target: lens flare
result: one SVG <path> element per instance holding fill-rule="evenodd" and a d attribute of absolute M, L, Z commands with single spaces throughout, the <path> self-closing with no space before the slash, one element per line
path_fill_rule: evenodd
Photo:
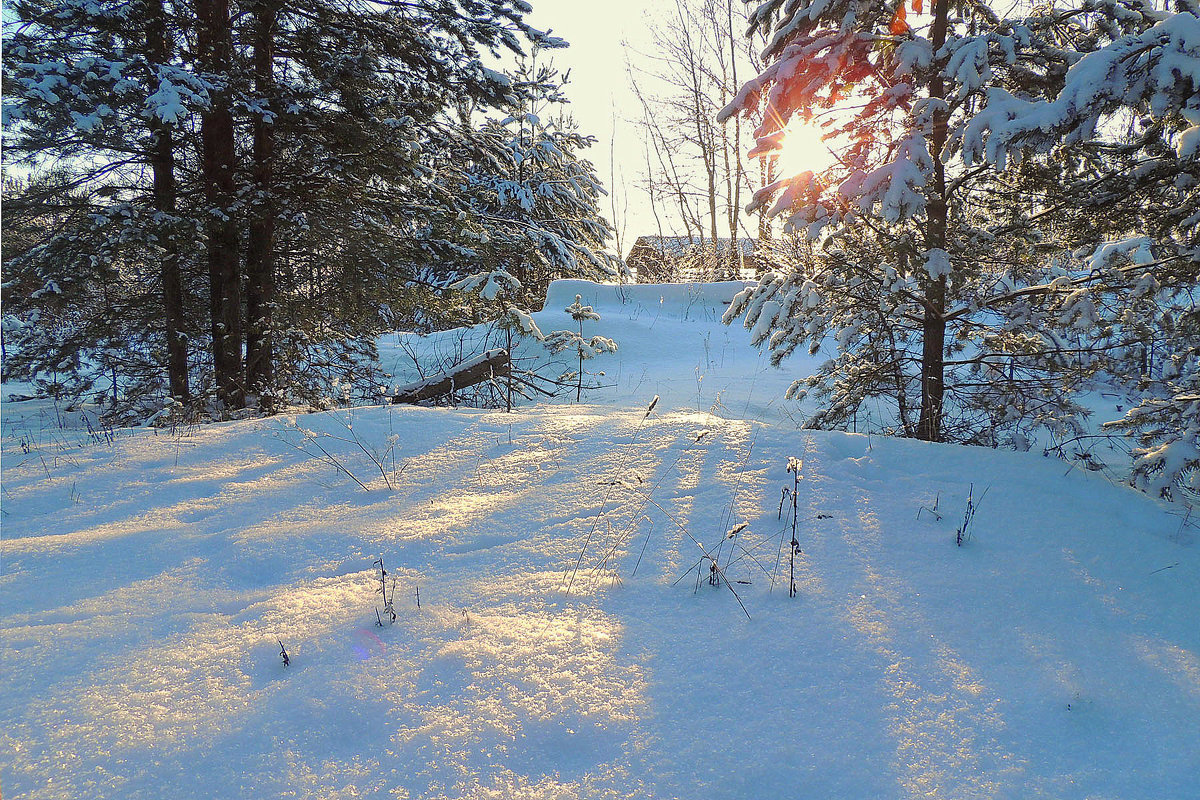
<path fill-rule="evenodd" d="M 360 627 L 355 633 L 352 648 L 360 660 L 366 661 L 375 656 L 382 655 L 386 649 L 384 644 L 372 631 Z"/>

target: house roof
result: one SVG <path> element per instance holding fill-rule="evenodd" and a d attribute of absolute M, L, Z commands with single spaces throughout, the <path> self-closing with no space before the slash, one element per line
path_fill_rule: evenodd
<path fill-rule="evenodd" d="M 715 240 L 708 238 L 702 239 L 690 236 L 640 236 L 635 242 L 629 255 L 640 249 L 650 249 L 664 256 L 681 256 L 697 249 L 712 249 L 719 253 L 729 252 L 731 240 L 726 236 Z M 741 236 L 736 242 L 744 257 L 755 253 L 756 239 Z"/>

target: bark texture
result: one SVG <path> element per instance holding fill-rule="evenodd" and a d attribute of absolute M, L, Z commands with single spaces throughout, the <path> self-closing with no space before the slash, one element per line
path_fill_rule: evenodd
<path fill-rule="evenodd" d="M 274 324 L 275 276 L 274 263 L 275 207 L 272 197 L 275 142 L 274 127 L 271 120 L 260 114 L 255 117 L 253 125 L 253 174 L 255 186 L 255 199 L 248 229 L 246 260 L 246 385 L 249 391 L 258 395 L 261 406 L 269 410 L 274 380 L 272 331 Z M 254 6 L 253 49 L 253 68 L 256 93 L 269 109 L 274 91 L 274 41 L 278 6 L 275 0 L 263 0 Z"/>
<path fill-rule="evenodd" d="M 175 175 L 174 138 L 171 126 L 156 117 L 152 117 L 150 146 L 147 156 L 152 172 L 154 208 L 165 218 L 165 227 L 159 235 L 163 250 L 160 273 L 167 355 L 168 386 L 171 396 L 182 401 L 190 400 L 187 354 L 187 341 L 184 331 L 184 313 L 178 247 L 173 222 L 177 208 L 177 185 Z M 174 50 L 167 25 L 167 16 L 162 0 L 149 0 L 146 37 L 148 61 L 153 65 L 167 64 Z"/>
<path fill-rule="evenodd" d="M 943 275 L 932 280 L 925 292 L 925 304 L 922 328 L 921 405 L 916 438 L 929 441 L 940 441 L 942 437 L 944 396 L 945 344 L 946 321 L 945 317 L 947 278 Z M 935 116 L 930 148 L 934 169 L 932 192 L 927 203 L 926 249 L 946 249 L 949 209 L 942 152 L 947 138 L 947 112 L 941 111 Z M 935 53 L 945 44 L 950 0 L 935 0 L 930 42 Z M 945 95 L 944 82 L 940 74 L 931 81 L 929 92 L 931 98 L 943 99 Z"/>
<path fill-rule="evenodd" d="M 210 94 L 211 102 L 201 119 L 202 177 L 208 209 L 206 224 L 214 376 L 218 399 L 228 408 L 244 407 L 244 390 L 242 360 L 243 334 L 241 319 L 242 302 L 238 227 L 232 212 L 236 191 L 234 170 L 236 165 L 235 133 L 228 91 L 218 90 Z M 196 3 L 199 68 L 202 72 L 215 76 L 228 75 L 232 59 L 232 30 L 228 0 L 200 0 Z"/>

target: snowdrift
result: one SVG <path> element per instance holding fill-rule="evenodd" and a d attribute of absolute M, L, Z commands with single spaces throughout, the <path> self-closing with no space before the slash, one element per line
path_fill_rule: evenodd
<path fill-rule="evenodd" d="M 0 787 L 11 798 L 301 797 L 306 798 L 1194 798 L 1200 766 L 1200 572 L 1195 525 L 1164 505 L 1077 468 L 1040 456 L 796 429 L 771 400 L 791 378 L 746 347 L 745 331 L 718 323 L 733 287 L 599 287 L 557 282 L 537 320 L 544 331 L 570 322 L 561 310 L 579 293 L 603 315 L 596 329 L 621 343 L 606 365 L 613 386 L 573 402 L 502 412 L 384 406 L 207 426 L 197 431 L 122 431 L 111 443 L 30 415 L 3 415 L 3 539 L 0 543 Z M 792 499 L 795 490 L 797 553 L 790 550 Z M 786 470 L 788 458 L 802 461 L 798 482 Z"/>
<path fill-rule="evenodd" d="M 559 312 L 573 301 L 580 294 L 583 304 L 595 306 L 598 310 L 618 311 L 628 306 L 648 308 L 656 307 L 669 316 L 681 318 L 696 306 L 716 310 L 728 304 L 735 293 L 755 283 L 746 281 L 731 281 L 707 283 L 647 284 L 603 284 L 582 280 L 556 280 L 550 284 L 542 312 Z"/>

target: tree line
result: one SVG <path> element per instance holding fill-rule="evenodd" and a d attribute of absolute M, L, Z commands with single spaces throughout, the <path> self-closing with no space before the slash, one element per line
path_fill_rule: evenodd
<path fill-rule="evenodd" d="M 597 208 L 603 189 L 582 152 L 591 142 L 562 111 L 563 79 L 534 55 L 567 44 L 527 24 L 522 0 L 321 0 L 299 3 L 282 0 L 27 0 L 6 7 L 4 62 L 5 165 L 4 316 L 5 379 L 33 380 L 39 390 L 73 400 L 96 397 L 129 419 L 143 418 L 166 405 L 188 405 L 220 416 L 252 404 L 267 409 L 289 402 L 316 402 L 339 391 L 368 391 L 379 379 L 372 340 L 381 330 L 458 325 L 474 312 L 444 288 L 465 275 L 500 268 L 519 276 L 530 295 L 560 276 L 594 277 L 613 272 L 617 261 L 603 249 L 611 230 Z"/>

